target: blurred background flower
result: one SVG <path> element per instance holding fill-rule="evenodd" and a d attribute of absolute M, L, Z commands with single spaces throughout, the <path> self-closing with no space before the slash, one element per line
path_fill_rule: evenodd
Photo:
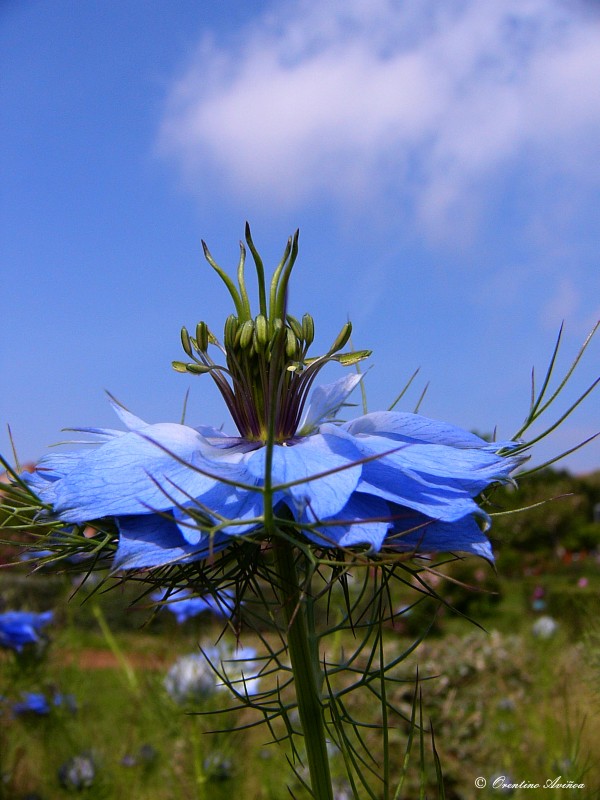
<path fill-rule="evenodd" d="M 256 650 L 250 647 L 232 648 L 221 640 L 217 646 L 203 646 L 201 652 L 182 656 L 171 666 L 164 680 L 164 686 L 171 698 L 178 703 L 185 703 L 205 699 L 218 692 L 232 691 L 243 696 L 256 694 L 259 690 L 260 678 L 258 674 L 260 668 Z"/>
<path fill-rule="evenodd" d="M 96 767 L 92 755 L 88 753 L 82 753 L 68 759 L 65 763 L 61 765 L 58 771 L 58 777 L 61 784 L 65 789 L 78 791 L 82 791 L 91 787 L 94 783 L 96 776 Z"/>
<path fill-rule="evenodd" d="M 547 639 L 552 637 L 558 629 L 558 624 L 555 619 L 547 615 L 542 615 L 533 624 L 531 629 L 534 636 L 543 639 Z"/>
<path fill-rule="evenodd" d="M 8 611 L 0 614 L 0 646 L 7 647 L 20 653 L 27 644 L 39 644 L 44 641 L 42 629 L 53 621 L 53 611 L 48 611 L 40 613 L 23 611 Z"/>
<path fill-rule="evenodd" d="M 217 617 L 230 617 L 235 607 L 235 596 L 233 591 L 224 589 L 214 595 L 195 596 L 187 588 L 174 591 L 156 591 L 150 596 L 158 603 L 162 603 L 161 607 L 172 613 L 175 617 L 178 624 L 183 624 L 188 620 L 202 613 L 209 612 Z"/>

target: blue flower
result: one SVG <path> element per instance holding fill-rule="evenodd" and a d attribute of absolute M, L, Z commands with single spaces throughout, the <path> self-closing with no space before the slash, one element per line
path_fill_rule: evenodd
<path fill-rule="evenodd" d="M 228 780 L 233 776 L 234 771 L 234 767 L 232 759 L 223 753 L 215 751 L 205 758 L 203 762 L 203 768 L 205 773 L 209 780 L 215 781 Z"/>
<path fill-rule="evenodd" d="M 237 288 L 205 250 L 206 258 L 227 284 L 237 312 L 226 320 L 222 346 L 203 321 L 197 324 L 195 339 L 183 328 L 182 345 L 191 362 L 173 362 L 177 371 L 210 375 L 221 392 L 239 432 L 232 437 L 215 428 L 171 423 L 148 424 L 113 400 L 113 405 L 126 430 L 87 428 L 82 430 L 99 438 L 91 450 L 56 453 L 43 458 L 34 474 L 22 477 L 64 523 L 84 524 L 106 518 L 114 521 L 120 534 L 114 565 L 120 568 L 149 568 L 204 558 L 230 544 L 237 537 L 262 536 L 265 519 L 265 493 L 278 516 L 293 520 L 304 539 L 321 547 L 360 547 L 376 553 L 383 548 L 406 552 L 462 551 L 493 559 L 485 530 L 491 521 L 475 500 L 492 483 L 507 481 L 522 459 L 514 453 L 514 442 L 490 443 L 462 429 L 414 414 L 391 411 L 366 414 L 346 423 L 337 418 L 361 378 L 355 374 L 313 389 L 316 374 L 331 360 L 348 367 L 368 356 L 368 351 L 340 353 L 352 333 L 348 322 L 324 356 L 309 359 L 306 354 L 314 338 L 314 323 L 308 313 L 300 321 L 287 314 L 287 285 L 297 251 L 297 236 L 291 239 L 267 291 L 263 268 L 247 229 L 246 239 L 254 257 L 259 284 L 260 313 L 252 318 L 244 278 L 245 249 L 242 245 Z M 217 348 L 224 363 L 215 363 L 208 348 Z"/>
<path fill-rule="evenodd" d="M 233 650 L 221 641 L 218 646 L 204 646 L 201 652 L 182 656 L 173 664 L 166 675 L 164 683 L 166 691 L 175 702 L 183 704 L 210 697 L 216 693 L 231 690 L 242 696 L 253 696 L 259 691 L 260 678 L 258 674 L 260 669 L 256 649 L 249 647 L 241 647 Z"/>
<path fill-rule="evenodd" d="M 70 790 L 81 791 L 92 786 L 96 777 L 96 769 L 94 761 L 91 755 L 86 753 L 82 753 L 67 760 L 58 770 L 58 777 L 60 782 L 63 787 Z"/>
<path fill-rule="evenodd" d="M 7 647 L 21 653 L 24 646 L 30 644 L 36 644 L 41 641 L 40 630 L 52 621 L 54 612 L 50 611 L 40 613 L 17 611 L 9 611 L 0 614 L 0 646 Z"/>
<path fill-rule="evenodd" d="M 434 552 L 461 551 L 493 559 L 492 551 L 485 532 L 490 519 L 474 499 L 492 483 L 506 481 L 522 459 L 509 454 L 515 443 L 489 443 L 462 429 L 414 414 L 395 412 L 372 412 L 347 423 L 321 422 L 312 409 L 319 404 L 322 417 L 330 418 L 331 407 L 341 407 L 359 380 L 354 374 L 315 391 L 299 433 L 273 447 L 272 478 L 276 506 L 288 508 L 308 539 L 321 546 L 351 547 L 365 545 L 376 552 L 384 546 L 400 551 Z M 124 568 L 144 568 L 203 558 L 226 545 L 235 537 L 262 531 L 266 445 L 204 427 L 196 429 L 173 423 L 149 425 L 113 402 L 113 406 L 129 431 L 93 430 L 103 441 L 91 450 L 56 453 L 46 456 L 28 480 L 43 502 L 52 506 L 56 515 L 65 522 L 81 524 L 104 518 L 114 518 L 119 530 L 119 543 L 114 565 Z M 320 403 L 324 393 L 330 398 L 327 408 Z M 197 521 L 199 515 L 206 519 L 204 531 Z"/>
<path fill-rule="evenodd" d="M 149 767 L 155 763 L 159 754 L 151 744 L 147 743 L 140 746 L 137 753 L 127 753 L 121 760 L 121 765 L 128 767 L 142 766 Z"/>
<path fill-rule="evenodd" d="M 215 676 L 208 660 L 201 652 L 182 656 L 170 667 L 163 684 L 170 697 L 177 703 L 185 703 L 211 696 L 216 691 L 215 684 Z M 217 658 L 217 651 L 214 647 L 214 652 L 207 650 Z"/>
<path fill-rule="evenodd" d="M 55 707 L 62 707 L 72 714 L 76 714 L 78 710 L 77 703 L 75 696 L 71 694 L 63 694 L 58 692 L 53 695 L 53 703 Z"/>
<path fill-rule="evenodd" d="M 209 595 L 200 597 L 192 595 L 189 590 L 182 589 L 174 592 L 156 592 L 151 595 L 152 599 L 165 604 L 164 607 L 174 614 L 179 625 L 204 612 L 210 612 L 216 616 L 223 617 L 231 617 L 235 604 L 234 593 L 230 590 L 224 589 L 215 596 Z"/>
<path fill-rule="evenodd" d="M 558 629 L 558 624 L 551 616 L 543 615 L 538 618 L 532 627 L 532 632 L 534 636 L 543 639 L 549 639 L 555 634 Z"/>
<path fill-rule="evenodd" d="M 15 715 L 27 714 L 28 713 L 40 715 L 47 715 L 50 711 L 50 705 L 45 695 L 41 693 L 33 692 L 26 692 L 22 694 L 23 700 L 12 705 L 12 710 Z"/>

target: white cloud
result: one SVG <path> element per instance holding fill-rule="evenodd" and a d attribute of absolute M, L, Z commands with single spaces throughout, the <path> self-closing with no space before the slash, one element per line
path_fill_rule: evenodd
<path fill-rule="evenodd" d="M 414 4 L 390 0 L 339 0 L 330 3 L 306 2 L 282 3 L 226 45 L 204 38 L 193 61 L 172 89 L 161 135 L 161 146 L 178 159 L 186 176 L 196 182 L 216 180 L 244 198 L 259 194 L 271 197 L 273 204 L 294 207 L 312 197 L 331 196 L 346 203 L 391 190 L 414 203 L 416 218 L 430 231 L 449 225 L 458 213 L 463 221 L 491 199 L 485 187 L 504 170 L 525 166 L 535 174 L 587 181 L 599 180 L 598 138 L 600 122 L 600 23 L 585 4 L 564 3 L 559 0 L 422 0 Z"/>

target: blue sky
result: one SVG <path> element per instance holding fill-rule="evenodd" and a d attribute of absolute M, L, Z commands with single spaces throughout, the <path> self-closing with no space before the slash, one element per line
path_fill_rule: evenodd
<path fill-rule="evenodd" d="M 327 347 L 348 317 L 354 324 L 354 346 L 374 350 L 366 382 L 370 409 L 385 408 L 417 366 L 421 373 L 402 408 L 412 410 L 424 385 L 430 383 L 421 413 L 507 438 L 519 428 L 529 403 L 531 367 L 543 373 L 562 319 L 566 327 L 561 365 L 564 369 L 600 315 L 600 11 L 596 3 L 549 0 L 423 0 L 419 3 L 377 0 L 247 2 L 187 0 L 4 0 L 0 7 L 0 99 L 4 123 L 0 134 L 2 306 L 0 321 L 0 452 L 9 453 L 8 422 L 21 460 L 33 460 L 62 438 L 64 426 L 113 424 L 105 388 L 147 421 L 179 420 L 186 388 L 190 388 L 187 422 L 232 426 L 209 377 L 191 378 L 172 372 L 170 362 L 180 358 L 179 329 L 204 319 L 218 332 L 229 310 L 226 293 L 202 257 L 202 238 L 222 265 L 234 270 L 246 218 L 267 264 L 276 264 L 289 234 L 300 226 L 300 251 L 289 306 L 299 316 L 310 310 L 317 323 L 317 346 Z M 535 453 L 538 464 L 600 429 L 597 395 Z M 600 373 L 600 341 L 594 342 L 556 415 Z M 563 463 L 576 472 L 600 468 L 600 446 L 597 441 Z"/>

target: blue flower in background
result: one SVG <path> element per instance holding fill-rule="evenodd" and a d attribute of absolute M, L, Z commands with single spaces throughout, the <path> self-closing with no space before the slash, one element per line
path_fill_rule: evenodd
<path fill-rule="evenodd" d="M 164 607 L 176 617 L 177 623 L 181 624 L 202 613 L 209 612 L 219 617 L 230 617 L 235 607 L 235 597 L 232 591 L 225 589 L 216 595 L 194 596 L 189 590 L 183 589 L 173 592 L 156 592 L 151 595 L 152 599 L 160 603 L 164 603 Z"/>
<path fill-rule="evenodd" d="M 0 614 L 0 646 L 7 647 L 20 653 L 25 645 L 38 643 L 42 640 L 40 632 L 43 627 L 51 622 L 53 618 L 53 612 L 49 611 L 41 613 L 18 611 L 9 611 Z"/>
<path fill-rule="evenodd" d="M 247 229 L 245 237 L 255 259 L 259 286 L 260 314 L 252 317 L 244 277 L 245 250 L 242 246 L 237 289 L 204 248 L 208 261 L 226 283 L 237 312 L 226 319 L 222 346 L 203 321 L 197 324 L 195 339 L 183 328 L 182 345 L 191 363 L 173 362 L 177 371 L 210 375 L 223 395 L 239 433 L 230 437 L 219 429 L 171 423 L 148 424 L 113 400 L 113 405 L 126 430 L 79 428 L 99 438 L 92 450 L 55 453 L 43 458 L 34 474 L 22 477 L 63 522 L 81 524 L 104 519 L 114 520 L 120 534 L 114 565 L 121 568 L 148 568 L 200 559 L 229 545 L 236 536 L 261 536 L 265 518 L 264 499 L 266 491 L 277 515 L 293 520 L 306 540 L 322 547 L 361 547 L 377 553 L 382 547 L 408 552 L 462 551 L 493 559 L 490 544 L 484 532 L 491 520 L 474 499 L 493 483 L 506 481 L 523 458 L 511 454 L 518 445 L 513 442 L 489 443 L 462 429 L 415 414 L 390 411 L 366 414 L 346 423 L 337 417 L 361 378 L 354 374 L 313 389 L 317 372 L 332 360 L 348 367 L 369 356 L 368 350 L 341 354 L 352 332 L 348 322 L 324 356 L 308 359 L 307 352 L 314 339 L 314 320 L 306 313 L 301 322 L 287 313 L 287 285 L 297 252 L 297 236 L 291 239 L 267 291 L 263 268 Z M 223 363 L 214 362 L 208 348 L 216 348 Z"/>
<path fill-rule="evenodd" d="M 222 691 L 232 691 L 243 696 L 251 696 L 258 693 L 260 681 L 259 673 L 260 669 L 256 649 L 249 647 L 241 647 L 234 650 L 222 641 L 216 646 L 204 646 L 201 652 L 182 656 L 170 668 L 164 680 L 165 690 L 175 702 L 182 704 L 209 697 Z"/>
<path fill-rule="evenodd" d="M 178 703 L 189 702 L 211 696 L 216 691 L 215 684 L 215 676 L 206 657 L 201 653 L 195 653 L 182 656 L 172 665 L 165 678 L 164 683 L 166 691 L 173 700 Z M 215 648 L 205 651 L 217 658 L 219 653 Z"/>
<path fill-rule="evenodd" d="M 44 694 L 35 692 L 26 692 L 22 694 L 23 700 L 12 705 L 12 710 L 15 715 L 29 714 L 44 715 L 49 714 L 51 707 L 49 702 Z"/>
<path fill-rule="evenodd" d="M 234 775 L 234 764 L 231 757 L 219 751 L 214 751 L 207 756 L 203 762 L 203 769 L 208 778 L 213 781 L 218 780 L 228 780 Z"/>
<path fill-rule="evenodd" d="M 72 694 L 63 694 L 59 692 L 56 692 L 53 697 L 52 701 L 55 707 L 62 707 L 72 714 L 76 714 L 78 710 L 77 702 L 75 696 Z"/>
<path fill-rule="evenodd" d="M 159 754 L 155 748 L 150 744 L 147 743 L 140 746 L 136 753 L 127 753 L 121 760 L 121 764 L 126 767 L 131 767 L 140 766 L 149 767 L 157 761 Z"/>
<path fill-rule="evenodd" d="M 63 787 L 70 790 L 81 791 L 92 786 L 96 777 L 96 768 L 93 757 L 90 754 L 82 753 L 67 760 L 58 770 L 58 777 L 60 782 Z"/>
<path fill-rule="evenodd" d="M 534 636 L 543 639 L 549 639 L 555 634 L 559 627 L 557 622 L 549 615 L 543 615 L 536 620 L 531 629 Z"/>
<path fill-rule="evenodd" d="M 19 560 L 24 562 L 31 561 L 39 561 L 39 560 L 53 555 L 54 554 L 52 550 L 35 550 L 27 550 L 19 555 Z"/>
<path fill-rule="evenodd" d="M 41 692 L 22 692 L 20 696 L 21 699 L 11 705 L 11 709 L 14 715 L 32 714 L 39 715 L 45 715 L 49 714 L 53 707 L 63 707 L 74 715 L 77 711 L 77 705 L 74 696 L 70 694 L 66 695 L 56 692 L 51 699 Z M 0 702 L 5 703 L 9 702 L 7 698 L 0 696 Z"/>

